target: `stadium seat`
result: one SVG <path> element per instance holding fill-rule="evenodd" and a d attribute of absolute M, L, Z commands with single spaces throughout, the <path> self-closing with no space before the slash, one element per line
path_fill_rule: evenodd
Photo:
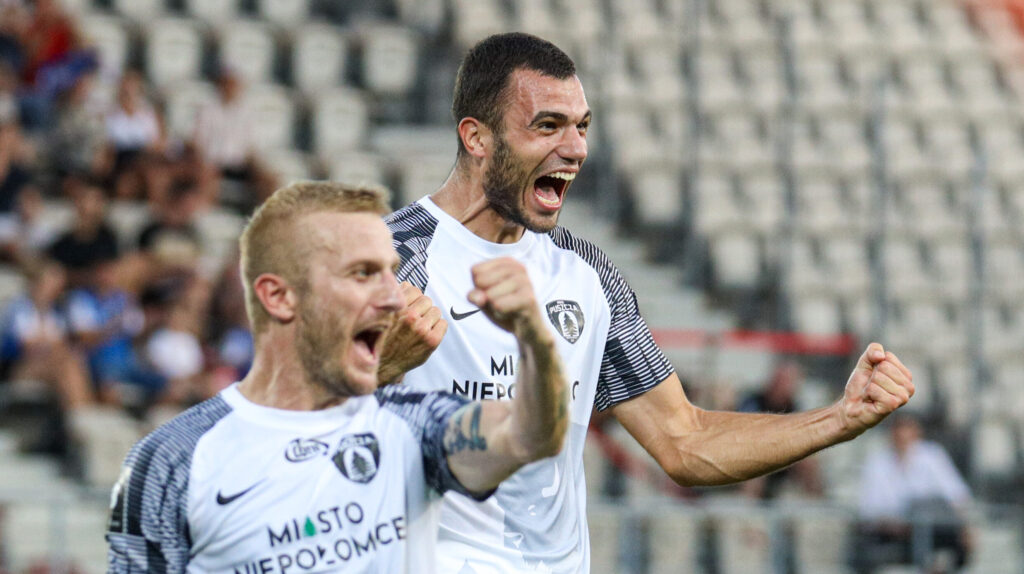
<path fill-rule="evenodd" d="M 184 0 L 185 7 L 185 11 L 192 16 L 208 24 L 218 26 L 231 23 L 239 15 L 241 0 Z"/>
<path fill-rule="evenodd" d="M 838 514 L 832 509 L 820 509 L 801 503 L 802 511 L 797 513 L 792 520 L 792 527 L 795 562 L 800 565 L 802 571 L 818 574 L 845 574 L 849 571 L 847 564 L 847 542 L 850 535 L 850 517 Z"/>
<path fill-rule="evenodd" d="M 195 24 L 191 20 L 166 18 L 148 23 L 145 33 L 145 59 L 148 78 L 159 88 L 178 84 L 184 81 L 198 79 L 203 59 L 203 46 L 201 34 Z"/>
<path fill-rule="evenodd" d="M 268 26 L 262 22 L 250 20 L 234 20 L 219 27 L 217 34 L 218 42 L 218 55 L 221 65 L 225 65 L 237 73 L 248 83 L 254 84 L 272 82 L 276 55 L 276 46 L 274 38 Z"/>
<path fill-rule="evenodd" d="M 403 205 L 417 200 L 436 191 L 446 180 L 451 171 L 453 164 L 452 156 L 431 154 L 403 157 L 399 160 L 398 171 L 399 169 L 398 204 Z"/>
<path fill-rule="evenodd" d="M 92 0 L 59 0 L 58 3 L 63 10 L 76 17 L 78 17 L 87 14 L 93 10 L 93 4 Z"/>
<path fill-rule="evenodd" d="M 262 19 L 285 29 L 292 30 L 306 21 L 309 16 L 311 0 L 257 0 L 257 12 Z"/>
<path fill-rule="evenodd" d="M 113 0 L 112 5 L 114 11 L 130 19 L 137 24 L 144 24 L 154 19 L 164 16 L 166 12 L 166 5 L 164 0 Z"/>
<path fill-rule="evenodd" d="M 816 335 L 830 335 L 843 333 L 841 311 L 836 298 L 829 296 L 806 296 L 797 298 L 791 302 L 793 324 L 796 331 L 807 334 Z"/>
<path fill-rule="evenodd" d="M 367 183 L 383 185 L 390 187 L 387 162 L 383 155 L 366 152 L 346 152 L 334 156 L 330 160 L 328 173 L 330 180 L 354 183 Z"/>
<path fill-rule="evenodd" d="M 721 508 L 714 520 L 719 552 L 719 571 L 723 574 L 768 574 L 772 571 L 771 542 L 768 518 L 765 512 L 750 504 L 735 502 Z"/>
<path fill-rule="evenodd" d="M 709 238 L 709 247 L 716 283 L 720 288 L 729 289 L 750 289 L 755 287 L 760 279 L 761 265 L 761 257 L 759 244 L 756 235 L 740 230 L 726 232 L 721 232 Z"/>
<path fill-rule="evenodd" d="M 167 131 L 170 136 L 179 140 L 190 140 L 194 133 L 197 116 L 201 109 L 218 98 L 215 88 L 209 83 L 197 81 L 186 81 L 170 86 L 165 90 L 166 126 Z"/>
<path fill-rule="evenodd" d="M 683 190 L 681 176 L 678 170 L 671 166 L 650 165 L 638 168 L 631 173 L 628 182 L 637 215 L 642 225 L 670 225 L 681 221 L 683 210 Z"/>
<path fill-rule="evenodd" d="M 362 27 L 359 32 L 362 46 L 362 76 L 364 88 L 377 95 L 388 96 L 405 96 L 415 87 L 419 65 L 419 39 L 414 31 L 405 27 L 390 25 L 374 25 Z"/>
<path fill-rule="evenodd" d="M 314 149 L 322 158 L 328 158 L 334 154 L 359 148 L 363 144 L 369 125 L 369 116 L 366 102 L 361 92 L 351 89 L 337 88 L 318 95 L 312 103 Z"/>
<path fill-rule="evenodd" d="M 87 42 L 97 49 L 100 61 L 100 75 L 106 82 L 114 82 L 121 74 L 126 64 L 130 43 L 130 38 L 122 21 L 115 17 L 91 15 L 83 15 L 78 18 L 79 27 Z"/>
<path fill-rule="evenodd" d="M 490 35 L 507 31 L 509 23 L 500 2 L 496 0 L 453 0 L 451 7 L 453 31 L 456 45 L 461 49 L 467 49 L 479 41 Z"/>
<path fill-rule="evenodd" d="M 595 504 L 589 505 L 587 510 L 590 538 L 592 570 L 593 574 L 617 574 L 621 572 L 619 565 L 621 521 L 621 513 L 610 507 Z"/>
<path fill-rule="evenodd" d="M 447 20 L 446 7 L 448 3 L 444 0 L 395 0 L 395 4 L 399 18 L 403 23 L 428 34 L 438 34 Z"/>
<path fill-rule="evenodd" d="M 261 159 L 278 178 L 280 187 L 298 181 L 311 179 L 313 175 L 309 160 L 303 153 L 290 149 L 269 149 L 260 153 Z"/>
<path fill-rule="evenodd" d="M 701 521 L 688 509 L 671 505 L 651 517 L 648 524 L 648 546 L 650 550 L 648 574 L 674 574 L 699 571 L 697 545 L 701 535 Z"/>
<path fill-rule="evenodd" d="M 323 90 L 334 88 L 344 83 L 344 75 L 347 58 L 347 44 L 343 33 L 336 27 L 319 24 L 308 24 L 297 29 L 291 48 L 291 70 L 293 82 L 296 88 L 308 95 L 312 95 Z"/>
<path fill-rule="evenodd" d="M 253 127 L 256 148 L 262 150 L 288 149 L 294 145 L 296 118 L 297 113 L 291 96 L 287 89 L 278 85 L 256 85 L 249 88 L 245 96 L 246 102 L 251 109 L 254 116 L 260 119 Z"/>

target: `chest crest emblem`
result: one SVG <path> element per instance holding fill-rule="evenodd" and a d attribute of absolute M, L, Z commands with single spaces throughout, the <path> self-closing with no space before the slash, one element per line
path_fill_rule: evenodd
<path fill-rule="evenodd" d="M 337 451 L 331 459 L 343 476 L 357 483 L 368 483 L 376 476 L 380 461 L 379 445 L 376 437 L 372 432 L 347 435 L 341 439 Z"/>
<path fill-rule="evenodd" d="M 577 302 L 568 300 L 554 300 L 546 304 L 546 310 L 549 318 L 555 328 L 569 343 L 574 344 L 580 337 L 583 331 L 585 323 L 584 315 L 580 306 Z"/>

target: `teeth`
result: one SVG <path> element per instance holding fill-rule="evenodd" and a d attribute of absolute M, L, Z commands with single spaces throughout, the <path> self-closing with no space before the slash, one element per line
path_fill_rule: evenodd
<path fill-rule="evenodd" d="M 557 172 L 549 174 L 548 173 L 548 177 L 551 177 L 565 180 L 566 181 L 572 181 L 576 178 L 576 173 L 570 172 Z"/>
<path fill-rule="evenodd" d="M 551 207 L 556 207 L 560 205 L 560 200 L 557 198 L 553 200 L 549 200 L 544 198 L 540 196 L 536 196 L 537 200 L 544 205 Z"/>

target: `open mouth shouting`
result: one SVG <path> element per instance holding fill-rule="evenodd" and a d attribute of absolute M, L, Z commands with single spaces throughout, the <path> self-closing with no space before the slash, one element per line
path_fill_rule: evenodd
<path fill-rule="evenodd" d="M 541 207 L 551 211 L 556 211 L 561 208 L 565 195 L 566 191 L 576 176 L 576 171 L 570 171 L 562 170 L 543 175 L 537 178 L 534 183 L 534 196 Z"/>
<path fill-rule="evenodd" d="M 358 331 L 353 338 L 353 347 L 359 359 L 369 365 L 376 365 L 379 360 L 388 325 L 380 324 Z"/>

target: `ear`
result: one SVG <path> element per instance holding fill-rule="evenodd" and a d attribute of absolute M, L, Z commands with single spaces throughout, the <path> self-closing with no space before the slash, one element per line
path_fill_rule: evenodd
<path fill-rule="evenodd" d="M 492 139 L 492 133 L 489 127 L 475 118 L 467 117 L 461 120 L 458 125 L 458 133 L 461 140 L 469 155 L 479 158 L 483 158 L 486 154 L 486 150 L 490 147 Z"/>
<path fill-rule="evenodd" d="M 265 273 L 258 276 L 253 283 L 253 289 L 264 308 L 271 317 L 282 323 L 289 323 L 295 318 L 298 301 L 296 292 L 282 276 L 269 273 Z"/>

